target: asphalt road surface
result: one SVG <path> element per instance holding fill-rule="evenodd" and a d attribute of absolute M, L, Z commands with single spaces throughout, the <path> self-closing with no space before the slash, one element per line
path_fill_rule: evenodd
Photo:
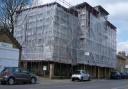
<path fill-rule="evenodd" d="M 23 84 L 15 85 L 10 85 L 12 86 L 8 85 L 0 85 L 0 89 L 128 89 L 128 80 L 94 80 L 90 81 L 78 82 L 73 82 L 69 80 L 52 80 L 44 79 L 40 79 L 37 84 L 27 84 L 21 85 Z"/>

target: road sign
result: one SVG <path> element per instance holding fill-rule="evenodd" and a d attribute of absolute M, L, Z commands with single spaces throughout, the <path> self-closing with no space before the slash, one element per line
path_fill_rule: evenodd
<path fill-rule="evenodd" d="M 46 71 L 47 70 L 47 66 L 43 66 L 43 70 Z"/>

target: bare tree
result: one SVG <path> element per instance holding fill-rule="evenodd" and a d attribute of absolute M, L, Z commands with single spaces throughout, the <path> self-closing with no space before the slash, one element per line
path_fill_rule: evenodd
<path fill-rule="evenodd" d="M 0 24 L 2 24 L 7 27 L 9 28 L 11 33 L 14 34 L 14 30 L 15 16 L 16 11 L 21 11 L 23 7 L 27 5 L 28 4 L 30 0 L 0 0 L 0 4 L 1 2 L 0 7 Z"/>

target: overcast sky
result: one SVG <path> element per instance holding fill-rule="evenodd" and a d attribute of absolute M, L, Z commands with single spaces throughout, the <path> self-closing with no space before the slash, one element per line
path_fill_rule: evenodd
<path fill-rule="evenodd" d="M 110 14 L 109 16 L 109 20 L 117 27 L 117 42 L 118 46 L 117 46 L 120 51 L 124 50 L 128 52 L 128 35 L 127 37 L 128 33 L 128 0 L 65 0 L 67 2 L 71 4 L 71 5 L 75 5 L 83 2 L 86 2 L 93 6 L 100 5 L 104 7 Z M 61 2 L 59 2 L 64 0 L 39 0 L 38 0 L 40 4 L 48 3 L 56 1 L 64 5 L 66 4 L 64 4 Z M 37 0 L 36 1 L 37 3 Z"/>

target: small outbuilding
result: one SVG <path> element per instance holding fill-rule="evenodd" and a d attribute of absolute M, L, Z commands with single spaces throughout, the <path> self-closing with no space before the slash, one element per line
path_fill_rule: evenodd
<path fill-rule="evenodd" d="M 5 28 L 0 27 L 0 71 L 1 71 L 3 67 L 18 67 L 19 66 L 19 62 L 21 58 L 21 52 L 22 48 L 20 44 L 18 42 L 13 36 L 8 29 L 3 29 Z"/>

